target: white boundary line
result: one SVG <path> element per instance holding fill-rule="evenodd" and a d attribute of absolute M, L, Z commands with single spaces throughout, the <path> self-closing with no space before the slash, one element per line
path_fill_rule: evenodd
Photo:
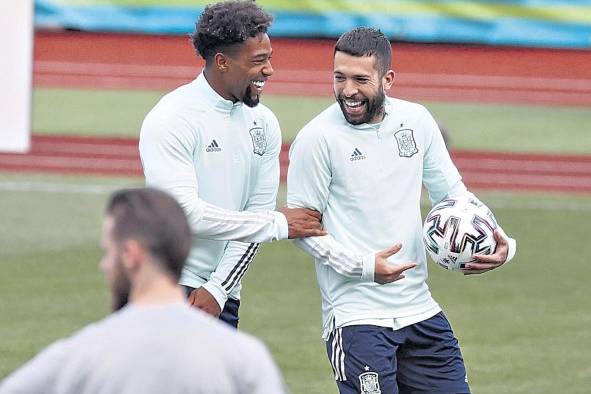
<path fill-rule="evenodd" d="M 29 192 L 64 193 L 67 194 L 106 194 L 125 187 L 135 187 L 138 185 L 129 185 L 119 184 L 115 185 L 83 184 L 53 182 L 37 181 L 0 181 L 0 191 Z M 492 198 L 485 203 L 491 208 L 521 209 L 549 211 L 564 211 L 591 212 L 591 199 L 587 202 L 569 200 L 569 196 L 565 196 L 564 199 L 560 199 L 544 201 L 536 201 L 532 200 L 527 202 L 521 201 L 512 201 L 496 198 Z"/>
<path fill-rule="evenodd" d="M 397 82 L 406 85 L 431 86 L 436 85 L 447 87 L 457 86 L 462 87 L 493 88 L 499 88 L 515 90 L 522 89 L 572 91 L 591 91 L 591 80 L 566 78 L 547 78 L 516 76 L 470 75 L 457 74 L 416 73 L 399 72 Z M 175 78 L 195 78 L 199 71 L 199 67 L 128 64 L 63 62 L 51 61 L 35 61 L 35 72 L 42 74 L 56 74 L 70 76 L 138 77 Z M 275 72 L 271 80 L 276 79 L 283 82 L 300 83 L 306 82 L 311 83 L 331 84 L 333 74 L 329 71 L 303 70 L 282 69 Z"/>
<path fill-rule="evenodd" d="M 124 187 L 121 185 L 110 185 L 88 184 L 57 183 L 38 181 L 0 181 L 0 190 L 4 191 L 27 192 L 41 192 L 54 193 L 77 194 L 104 194 L 109 193 Z"/>

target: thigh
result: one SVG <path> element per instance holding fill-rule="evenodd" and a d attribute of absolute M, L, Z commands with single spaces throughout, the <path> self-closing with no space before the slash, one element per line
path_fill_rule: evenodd
<path fill-rule="evenodd" d="M 228 299 L 225 304 L 223 309 L 219 317 L 219 320 L 231 326 L 237 329 L 239 321 L 239 315 L 238 313 L 240 304 L 239 300 L 232 299 Z M 185 292 L 185 296 L 188 298 L 193 290 L 195 290 L 195 288 L 187 286 L 183 286 Z"/>
<path fill-rule="evenodd" d="M 358 326 L 350 326 L 337 329 L 331 334 L 326 344 L 328 356 L 332 366 L 338 388 L 341 394 L 359 393 L 366 394 L 397 394 L 396 377 L 396 351 L 398 344 L 394 338 L 395 334 L 391 329 L 376 326 L 364 325 Z"/>
<path fill-rule="evenodd" d="M 226 302 L 222 311 L 219 317 L 220 320 L 235 328 L 239 327 L 238 326 L 239 320 L 239 311 L 240 301 L 238 300 L 229 298 Z"/>
<path fill-rule="evenodd" d="M 458 342 L 454 335 L 450 325 L 444 314 L 441 312 L 433 317 L 422 322 L 404 328 L 405 334 L 405 342 L 397 351 L 398 365 L 398 386 L 401 393 L 470 393 L 463 359 Z"/>

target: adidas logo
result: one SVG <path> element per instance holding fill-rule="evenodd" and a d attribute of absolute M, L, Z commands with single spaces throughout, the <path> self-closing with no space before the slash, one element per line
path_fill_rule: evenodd
<path fill-rule="evenodd" d="M 214 139 L 206 149 L 206 152 L 218 152 L 222 150 L 219 146 L 215 139 Z"/>
<path fill-rule="evenodd" d="M 354 161 L 366 159 L 366 156 L 362 154 L 360 150 L 357 148 L 355 148 L 350 158 L 350 161 Z"/>

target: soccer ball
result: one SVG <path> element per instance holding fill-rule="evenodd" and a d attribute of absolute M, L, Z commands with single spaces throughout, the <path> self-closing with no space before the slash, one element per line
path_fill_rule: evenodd
<path fill-rule="evenodd" d="M 427 251 L 433 261 L 446 269 L 453 271 L 460 271 L 466 263 L 475 261 L 471 255 L 476 254 L 492 254 L 497 246 L 493 233 L 498 226 L 493 214 L 484 204 L 473 198 L 465 197 L 446 199 L 436 204 L 426 217 L 423 228 L 423 239 Z"/>

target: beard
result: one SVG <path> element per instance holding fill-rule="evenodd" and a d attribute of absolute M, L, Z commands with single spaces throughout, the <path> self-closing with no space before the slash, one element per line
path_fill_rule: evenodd
<path fill-rule="evenodd" d="M 255 96 L 257 97 L 253 99 L 251 86 L 249 85 L 246 90 L 243 96 L 242 101 L 243 103 L 249 107 L 255 107 L 259 104 L 260 98 L 259 94 Z"/>
<path fill-rule="evenodd" d="M 129 298 L 131 287 L 131 283 L 124 270 L 122 263 L 118 261 L 114 280 L 111 284 L 111 308 L 113 312 L 117 311 L 127 305 Z"/>
<path fill-rule="evenodd" d="M 126 306 L 129 300 L 129 289 L 124 290 L 126 291 L 121 291 L 112 294 L 111 308 L 113 312 L 117 311 L 121 309 Z"/>
<path fill-rule="evenodd" d="M 347 122 L 353 125 L 358 125 L 368 123 L 376 117 L 384 112 L 385 94 L 381 84 L 376 95 L 370 98 L 364 98 L 366 109 L 364 114 L 358 118 L 354 118 L 349 115 L 346 110 L 345 102 L 345 98 L 342 94 L 337 96 L 336 97 L 337 101 L 345 118 Z"/>

